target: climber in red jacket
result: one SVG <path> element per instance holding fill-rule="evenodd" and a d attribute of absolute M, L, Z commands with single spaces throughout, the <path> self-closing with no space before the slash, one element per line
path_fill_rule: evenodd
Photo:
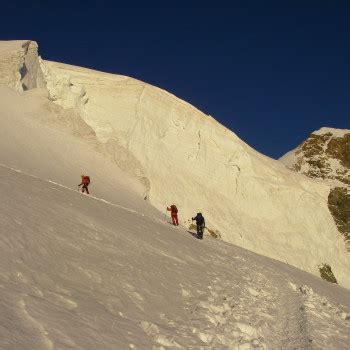
<path fill-rule="evenodd" d="M 167 207 L 167 211 L 170 211 L 171 212 L 171 216 L 173 225 L 177 226 L 179 225 L 178 222 L 178 218 L 177 216 L 178 210 L 175 204 L 173 204 L 169 207 Z"/>

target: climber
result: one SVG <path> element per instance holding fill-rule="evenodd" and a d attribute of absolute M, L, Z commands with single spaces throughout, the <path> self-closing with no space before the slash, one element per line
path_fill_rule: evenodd
<path fill-rule="evenodd" d="M 192 221 L 195 220 L 196 220 L 197 230 L 197 238 L 199 239 L 203 239 L 203 234 L 205 226 L 205 220 L 201 213 L 197 213 L 197 214 L 193 219 L 192 217 Z"/>
<path fill-rule="evenodd" d="M 178 222 L 178 218 L 177 216 L 178 210 L 175 204 L 173 204 L 169 207 L 167 207 L 167 211 L 170 211 L 171 212 L 171 216 L 173 225 L 177 226 L 179 225 Z"/>
<path fill-rule="evenodd" d="M 86 175 L 81 175 L 81 182 L 78 186 L 80 190 L 80 186 L 82 186 L 82 193 L 84 193 L 86 191 L 87 194 L 89 194 L 88 185 L 89 187 L 90 181 L 90 177 Z"/>

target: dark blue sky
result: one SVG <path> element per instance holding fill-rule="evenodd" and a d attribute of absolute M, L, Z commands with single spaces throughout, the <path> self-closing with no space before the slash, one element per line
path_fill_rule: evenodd
<path fill-rule="evenodd" d="M 333 0 L 305 1 L 233 1 L 229 4 L 218 1 L 205 5 L 206 1 L 88 1 L 31 1 L 23 2 L 6 0 L 1 2 L 0 39 L 30 39 L 38 41 L 40 54 L 43 58 L 133 77 L 165 89 L 194 105 L 205 113 L 211 115 L 260 152 L 276 158 L 298 145 L 311 132 L 323 126 L 350 129 L 350 2 Z"/>

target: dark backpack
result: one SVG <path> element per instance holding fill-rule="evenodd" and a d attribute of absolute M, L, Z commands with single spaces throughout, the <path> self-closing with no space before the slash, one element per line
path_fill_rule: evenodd
<path fill-rule="evenodd" d="M 196 220 L 197 224 L 202 225 L 204 222 L 204 218 L 201 213 L 197 213 Z"/>
<path fill-rule="evenodd" d="M 175 205 L 171 205 L 171 212 L 174 213 L 178 213 L 178 210 L 176 206 Z"/>

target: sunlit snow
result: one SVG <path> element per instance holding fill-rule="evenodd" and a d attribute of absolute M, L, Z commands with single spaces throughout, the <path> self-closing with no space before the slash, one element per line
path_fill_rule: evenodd
<path fill-rule="evenodd" d="M 318 263 L 330 262 L 337 277 L 344 286 L 349 285 L 348 266 L 349 258 L 326 206 L 327 187 L 288 170 L 278 163 L 257 153 L 212 119 L 160 89 L 148 86 L 143 89 L 143 102 L 132 102 L 135 96 L 133 89 L 147 85 L 131 79 L 53 63 L 41 62 L 36 55 L 36 46 L 27 42 L 0 43 L 0 242 L 0 349 L 157 349 L 177 348 L 198 349 L 350 349 L 350 291 L 292 266 L 298 266 L 317 274 Z M 186 221 L 202 210 L 209 227 L 220 229 L 224 239 L 289 263 L 274 260 L 205 234 L 203 242 L 197 239 Z M 175 200 L 183 226 L 173 227 L 164 209 Z M 91 196 L 78 193 L 79 175 L 89 173 Z M 20 71 L 26 59 L 32 76 L 26 78 Z M 177 186 L 171 187 L 170 171 L 181 177 Z M 161 117 L 165 105 L 171 111 L 169 121 Z M 176 140 L 180 139 L 173 159 L 169 154 Z M 129 120 L 132 108 L 138 122 Z M 23 78 L 31 88 L 23 92 Z M 92 105 L 87 113 L 81 101 Z M 197 189 L 205 185 L 205 194 L 198 194 Z M 200 136 L 200 148 L 192 135 Z M 81 96 L 75 101 L 72 91 Z M 220 160 L 220 167 L 210 159 Z M 32 56 L 26 58 L 25 47 Z"/>

